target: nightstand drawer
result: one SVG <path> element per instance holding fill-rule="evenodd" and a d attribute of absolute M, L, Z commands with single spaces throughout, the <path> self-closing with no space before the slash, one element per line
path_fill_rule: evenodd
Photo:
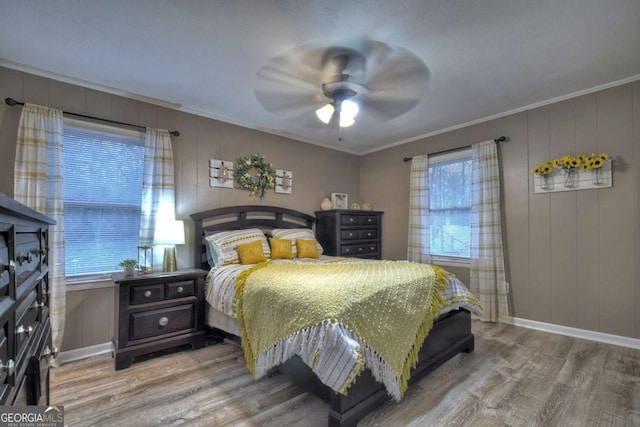
<path fill-rule="evenodd" d="M 159 284 L 155 284 L 131 287 L 130 302 L 131 305 L 147 303 L 164 300 L 164 284 L 160 283 Z"/>
<path fill-rule="evenodd" d="M 195 312 L 194 304 L 186 304 L 178 306 L 130 314 L 130 340 L 135 340 L 152 337 L 182 330 L 195 328 L 194 314 Z"/>
<path fill-rule="evenodd" d="M 171 282 L 166 284 L 165 294 L 167 299 L 179 298 L 189 296 L 195 295 L 195 280 L 190 280 L 189 281 Z"/>

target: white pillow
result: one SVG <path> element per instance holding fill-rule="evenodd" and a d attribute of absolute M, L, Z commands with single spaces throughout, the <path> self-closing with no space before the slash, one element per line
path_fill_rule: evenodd
<path fill-rule="evenodd" d="M 275 229 L 271 230 L 271 236 L 278 239 L 290 239 L 292 242 L 292 249 L 294 257 L 298 256 L 297 255 L 296 239 L 307 240 L 317 240 L 312 230 L 304 228 L 300 228 L 298 229 Z M 319 255 L 323 254 L 323 249 L 321 245 L 317 242 L 318 254 Z"/>
<path fill-rule="evenodd" d="M 257 240 L 261 241 L 264 254 L 269 260 L 271 252 L 269 244 L 265 235 L 260 229 L 254 228 L 249 229 L 226 231 L 214 233 L 205 237 L 212 261 L 215 266 L 219 266 L 236 263 L 240 263 L 237 248 L 237 244 L 249 243 Z"/>

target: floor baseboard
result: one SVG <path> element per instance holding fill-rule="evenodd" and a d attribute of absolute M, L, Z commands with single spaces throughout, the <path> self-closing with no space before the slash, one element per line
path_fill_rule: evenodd
<path fill-rule="evenodd" d="M 610 344 L 635 349 L 640 349 L 640 339 L 626 337 L 576 328 L 547 323 L 519 318 L 513 317 L 508 321 L 504 322 L 510 324 L 517 326 L 553 333 Z"/>
<path fill-rule="evenodd" d="M 82 348 L 61 352 L 57 360 L 58 364 L 62 364 L 77 360 L 100 355 L 111 352 L 112 346 L 112 342 L 104 343 Z"/>

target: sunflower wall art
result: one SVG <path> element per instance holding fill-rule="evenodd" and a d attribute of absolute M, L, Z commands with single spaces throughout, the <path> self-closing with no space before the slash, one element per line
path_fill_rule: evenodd
<path fill-rule="evenodd" d="M 540 193 L 564 191 L 592 189 L 612 187 L 612 160 L 607 153 L 593 154 L 587 155 L 579 154 L 574 156 L 568 155 L 547 161 L 534 167 L 532 171 L 534 178 L 534 193 Z"/>

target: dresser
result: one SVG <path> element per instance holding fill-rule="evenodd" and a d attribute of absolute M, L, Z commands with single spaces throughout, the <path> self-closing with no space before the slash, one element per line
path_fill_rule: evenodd
<path fill-rule="evenodd" d="M 125 276 L 124 272 L 114 274 L 113 279 L 118 287 L 118 293 L 116 306 L 113 348 L 116 370 L 128 368 L 135 357 L 189 343 L 194 349 L 203 347 L 205 343 L 204 320 L 204 278 L 208 272 L 198 269 L 185 269 L 175 271 Z"/>
<path fill-rule="evenodd" d="M 51 328 L 49 316 L 49 248 L 48 244 L 49 228 L 55 221 L 19 203 L 0 192 L 0 385 L 0 405 L 49 405 L 49 358 L 58 352 L 51 350 Z"/>
<path fill-rule="evenodd" d="M 317 220 L 316 227 L 316 238 L 323 248 L 326 255 L 367 258 L 374 259 L 381 259 L 381 229 L 383 212 L 378 211 L 338 210 L 316 211 L 315 215 Z"/>

